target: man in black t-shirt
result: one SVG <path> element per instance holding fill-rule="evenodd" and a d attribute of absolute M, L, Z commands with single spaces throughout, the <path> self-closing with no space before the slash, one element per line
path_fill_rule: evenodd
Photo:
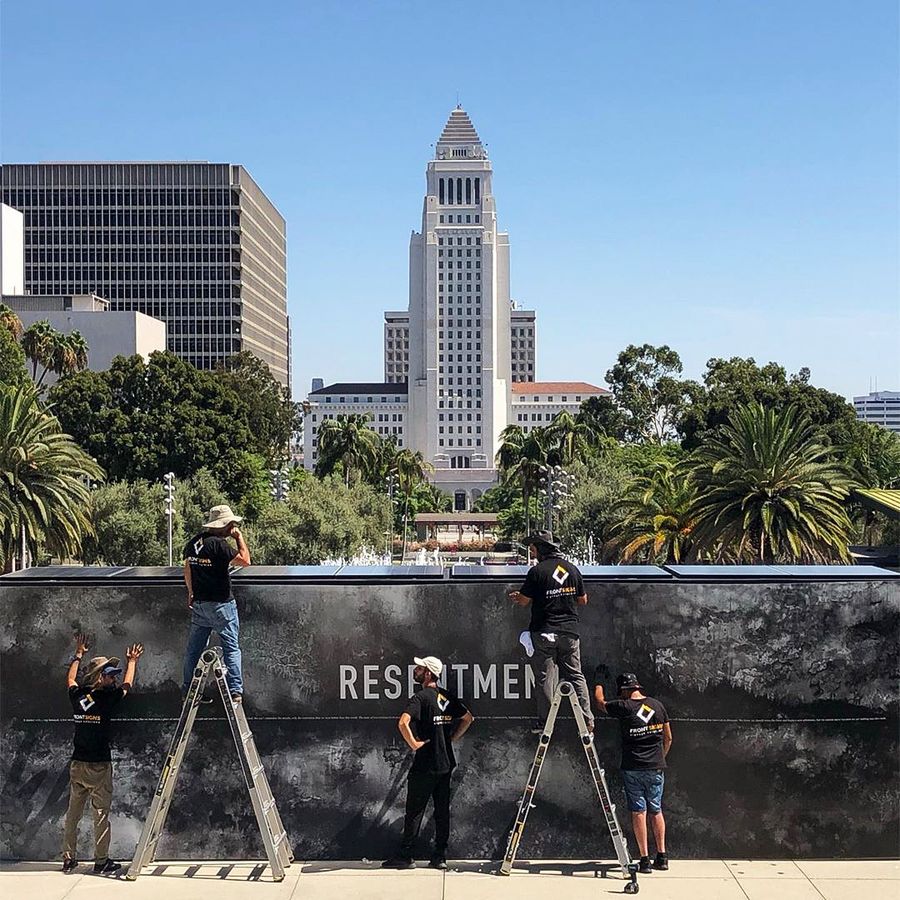
<path fill-rule="evenodd" d="M 600 666 L 595 677 L 595 700 L 600 711 L 619 720 L 622 743 L 621 770 L 633 827 L 640 854 L 639 872 L 644 873 L 669 869 L 665 843 L 665 822 L 662 810 L 662 801 L 667 755 L 672 742 L 672 733 L 667 712 L 663 704 L 643 694 L 636 674 L 624 673 L 618 676 L 617 685 L 620 699 L 606 701 L 601 680 L 606 671 L 604 666 Z M 647 817 L 648 809 L 651 816 L 651 823 L 657 850 L 656 858 L 651 869 L 648 846 Z"/>
<path fill-rule="evenodd" d="M 126 653 L 127 663 L 123 683 L 120 687 L 116 685 L 116 676 L 122 672 L 118 658 L 96 657 L 91 660 L 80 685 L 77 679 L 79 665 L 88 648 L 86 636 L 78 633 L 75 638 L 76 648 L 67 673 L 67 686 L 75 724 L 74 745 L 70 770 L 70 794 L 65 823 L 62 872 L 71 873 L 76 867 L 77 829 L 86 803 L 89 798 L 93 812 L 95 846 L 94 873 L 109 874 L 121 869 L 120 864 L 109 858 L 110 832 L 109 817 L 112 795 L 112 769 L 110 743 L 110 717 L 133 685 L 137 660 L 143 652 L 142 644 L 131 644 Z"/>
<path fill-rule="evenodd" d="M 251 562 L 249 551 L 238 526 L 243 518 L 235 515 L 227 504 L 212 508 L 202 532 L 186 543 L 184 550 L 184 576 L 188 597 L 188 606 L 191 611 L 191 624 L 183 667 L 183 694 L 187 693 L 194 671 L 213 631 L 219 635 L 227 672 L 226 679 L 233 701 L 240 702 L 243 696 L 242 663 L 239 642 L 239 619 L 236 604 L 232 593 L 230 566 L 249 566 Z M 229 537 L 236 541 L 237 552 L 228 541 Z"/>
<path fill-rule="evenodd" d="M 403 837 L 398 854 L 382 863 L 383 868 L 405 869 L 414 868 L 413 849 L 429 799 L 434 802 L 435 843 L 429 866 L 438 869 L 447 869 L 446 852 L 450 830 L 450 788 L 452 772 L 456 765 L 453 745 L 466 731 L 474 720 L 466 705 L 438 683 L 444 667 L 437 657 L 429 656 L 423 658 L 415 657 L 414 679 L 422 687 L 411 699 L 398 721 L 399 732 L 415 755 L 408 779 L 407 799 Z"/>
<path fill-rule="evenodd" d="M 524 606 L 531 604 L 530 639 L 533 650 L 532 668 L 535 674 L 539 720 L 536 731 L 542 731 L 558 681 L 565 680 L 572 684 L 589 727 L 593 729 L 593 718 L 586 680 L 581 669 L 578 607 L 586 605 L 588 601 L 581 574 L 577 567 L 563 557 L 549 532 L 543 531 L 532 535 L 526 540 L 539 562 L 530 569 L 520 590 L 508 594 L 514 603 Z"/>

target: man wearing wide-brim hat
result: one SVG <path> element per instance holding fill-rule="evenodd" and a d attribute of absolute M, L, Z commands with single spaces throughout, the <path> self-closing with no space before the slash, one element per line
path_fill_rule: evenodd
<path fill-rule="evenodd" d="M 142 644 L 132 644 L 126 651 L 127 663 L 121 687 L 115 682 L 122 670 L 119 658 L 101 656 L 91 659 L 79 683 L 78 674 L 80 664 L 89 646 L 85 634 L 77 634 L 75 638 L 75 653 L 70 661 L 67 677 L 67 686 L 75 724 L 73 755 L 69 768 L 70 794 L 65 823 L 62 872 L 71 874 L 77 867 L 77 831 L 86 802 L 90 800 L 93 814 L 95 843 L 94 873 L 106 875 L 116 873 L 122 865 L 109 858 L 110 834 L 109 817 L 112 799 L 113 777 L 110 744 L 110 717 L 134 684 L 137 660 L 143 652 Z"/>
<path fill-rule="evenodd" d="M 542 730 L 559 679 L 572 683 L 589 728 L 593 730 L 593 718 L 586 680 L 580 663 L 579 607 L 586 605 L 588 600 L 581 573 L 573 563 L 565 559 L 549 531 L 539 531 L 525 539 L 538 563 L 530 569 L 520 590 L 511 592 L 509 596 L 517 604 L 523 606 L 531 605 L 531 617 L 527 637 L 526 650 L 531 650 L 532 664 L 538 689 L 537 696 L 539 720 L 534 731 Z"/>
<path fill-rule="evenodd" d="M 187 602 L 191 612 L 191 624 L 184 661 L 183 680 L 183 693 L 187 692 L 196 666 L 213 632 L 219 636 L 226 668 L 228 688 L 235 703 L 242 700 L 244 691 L 242 675 L 241 652 L 239 644 L 239 616 L 232 591 L 230 566 L 249 566 L 251 562 L 249 551 L 238 526 L 244 520 L 234 513 L 227 504 L 212 507 L 201 532 L 188 541 L 184 550 L 184 577 L 187 590 Z M 229 542 L 229 537 L 235 541 L 237 549 Z"/>

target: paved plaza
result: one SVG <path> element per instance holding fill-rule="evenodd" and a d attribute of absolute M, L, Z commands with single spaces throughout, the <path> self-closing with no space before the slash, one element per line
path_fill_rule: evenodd
<path fill-rule="evenodd" d="M 63 875 L 55 863 L 0 863 L 0 897 L 12 900 L 110 900 L 114 898 L 146 898 L 171 900 L 267 898 L 271 900 L 329 900 L 346 897 L 355 900 L 393 900 L 414 896 L 418 900 L 541 900 L 559 896 L 571 900 L 622 895 L 624 881 L 613 872 L 602 879 L 597 863 L 560 862 L 521 863 L 510 878 L 495 876 L 496 864 L 480 862 L 453 862 L 446 874 L 423 867 L 404 872 L 382 871 L 375 862 L 294 862 L 282 883 L 273 883 L 266 867 L 247 862 L 231 863 L 219 861 L 203 863 L 160 863 L 148 868 L 136 882 L 92 875 L 86 863 L 73 875 Z M 674 860 L 670 871 L 640 877 L 640 896 L 646 900 L 898 900 L 900 896 L 900 861 L 814 861 Z"/>

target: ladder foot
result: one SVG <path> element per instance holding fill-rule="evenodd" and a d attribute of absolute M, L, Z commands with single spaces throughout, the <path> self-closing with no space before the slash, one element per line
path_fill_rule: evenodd
<path fill-rule="evenodd" d="M 639 891 L 639 886 L 636 881 L 634 882 L 630 882 L 624 886 L 624 894 L 637 894 Z"/>

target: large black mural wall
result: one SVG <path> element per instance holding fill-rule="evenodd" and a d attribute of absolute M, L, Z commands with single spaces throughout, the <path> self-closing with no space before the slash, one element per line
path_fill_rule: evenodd
<path fill-rule="evenodd" d="M 589 678 L 601 662 L 612 673 L 632 669 L 671 712 L 674 736 L 665 794 L 672 854 L 683 857 L 893 857 L 898 845 L 898 590 L 892 582 L 718 584 L 607 582 L 589 584 L 590 604 L 583 614 L 583 662 Z M 461 744 L 455 787 L 452 856 L 498 859 L 534 752 L 532 679 L 517 639 L 528 613 L 509 604 L 505 582 L 345 583 L 257 583 L 245 576 L 238 587 L 248 716 L 298 859 L 380 858 L 396 848 L 410 756 L 394 724 L 408 694 L 412 654 L 436 654 L 450 666 L 449 684 L 469 701 L 477 720 Z M 179 679 L 188 618 L 183 589 L 172 580 L 95 584 L 33 584 L 0 582 L 2 758 L 0 853 L 7 858 L 49 859 L 60 854 L 71 732 L 64 676 L 74 630 L 96 634 L 92 654 L 123 655 L 128 641 L 145 643 L 136 685 L 114 730 L 113 854 L 126 858 L 133 852 L 180 706 Z M 241 858 L 264 855 L 220 709 L 205 707 L 200 713 L 160 850 L 160 858 Z M 522 858 L 612 858 L 612 849 L 591 793 L 572 720 L 559 723 L 520 853 Z M 615 724 L 598 720 L 597 743 L 622 811 Z M 85 817 L 81 845 L 89 851 L 90 823 Z"/>

